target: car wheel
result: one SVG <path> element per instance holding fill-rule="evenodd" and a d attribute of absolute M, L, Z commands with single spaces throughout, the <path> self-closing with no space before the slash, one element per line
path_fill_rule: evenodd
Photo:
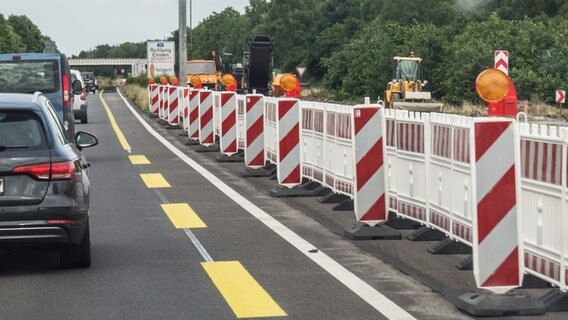
<path fill-rule="evenodd" d="M 81 123 L 84 124 L 88 123 L 88 120 L 87 113 L 84 113 L 81 119 Z"/>
<path fill-rule="evenodd" d="M 61 267 L 68 268 L 88 268 L 91 266 L 90 241 L 90 237 L 89 224 L 87 224 L 83 237 L 80 244 L 65 248 L 61 249 L 60 254 L 60 263 Z"/>

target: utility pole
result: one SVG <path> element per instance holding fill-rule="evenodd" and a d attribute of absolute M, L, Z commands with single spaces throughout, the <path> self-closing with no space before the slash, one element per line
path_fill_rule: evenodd
<path fill-rule="evenodd" d="M 187 0 L 179 0 L 179 77 L 178 75 L 180 86 L 186 86 L 187 78 L 186 68 L 187 54 Z"/>
<path fill-rule="evenodd" d="M 189 25 L 190 32 L 189 39 L 189 47 L 191 51 L 193 49 L 192 34 L 193 27 L 192 26 L 192 0 L 190 0 L 190 10 L 189 8 L 190 15 L 189 20 L 190 18 Z"/>

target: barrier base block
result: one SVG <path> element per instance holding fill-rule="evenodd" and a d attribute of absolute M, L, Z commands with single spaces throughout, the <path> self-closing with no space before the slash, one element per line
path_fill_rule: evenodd
<path fill-rule="evenodd" d="M 159 119 L 157 120 L 159 124 L 164 125 L 169 125 L 169 122 L 167 120 L 161 119 Z"/>
<path fill-rule="evenodd" d="M 515 315 L 519 316 L 524 315 L 541 315 L 545 313 L 545 304 L 538 300 L 519 293 L 495 294 L 487 293 L 469 292 L 460 296 L 455 303 L 456 307 L 474 316 L 498 316 Z"/>
<path fill-rule="evenodd" d="M 405 219 L 400 217 L 395 217 L 393 218 L 389 218 L 384 224 L 392 228 L 399 230 L 413 230 L 419 228 L 421 225 L 417 222 L 409 219 Z"/>
<path fill-rule="evenodd" d="M 538 300 L 544 304 L 547 312 L 564 312 L 568 311 L 568 294 L 562 292 L 558 289 L 553 289 L 538 299 Z"/>
<path fill-rule="evenodd" d="M 270 195 L 275 198 L 286 197 L 312 197 L 316 193 L 320 191 L 323 187 L 319 183 L 315 182 L 309 182 L 290 188 L 280 185 L 277 186 L 270 191 Z"/>
<path fill-rule="evenodd" d="M 408 240 L 413 241 L 438 241 L 442 240 L 446 237 L 445 234 L 438 230 L 423 226 L 409 234 L 407 237 Z"/>
<path fill-rule="evenodd" d="M 344 235 L 348 238 L 354 240 L 374 240 L 378 239 L 383 240 L 401 240 L 401 235 L 400 231 L 396 230 L 384 225 L 380 224 L 373 227 L 362 223 L 358 223 L 344 229 Z"/>
<path fill-rule="evenodd" d="M 433 254 L 472 254 L 472 248 L 460 242 L 447 238 L 438 242 L 429 248 L 428 251 Z"/>
<path fill-rule="evenodd" d="M 188 132 L 184 130 L 184 131 L 181 132 L 177 135 L 182 137 L 186 137 L 188 136 Z"/>
<path fill-rule="evenodd" d="M 174 130 L 181 129 L 181 127 L 180 126 L 176 124 L 177 125 L 173 125 L 169 124 L 166 128 L 168 130 Z"/>
<path fill-rule="evenodd" d="M 199 145 L 199 141 L 194 139 L 190 139 L 184 144 L 187 145 Z"/>
<path fill-rule="evenodd" d="M 351 198 L 341 194 L 331 193 L 317 200 L 321 203 L 340 203 L 344 201 L 348 200 Z"/>
<path fill-rule="evenodd" d="M 201 146 L 194 151 L 202 153 L 211 152 L 218 152 L 220 149 L 218 144 L 214 143 L 214 144 L 207 146 Z"/>
<path fill-rule="evenodd" d="M 325 188 L 322 188 L 317 192 L 313 195 L 316 197 L 323 197 L 328 196 L 328 195 L 333 193 L 333 191 L 329 188 L 323 187 Z M 319 198 L 318 201 L 320 200 Z"/>
<path fill-rule="evenodd" d="M 218 156 L 215 160 L 218 162 L 244 162 L 244 157 L 242 153 L 239 153 L 228 156 L 230 155 L 225 155 L 223 154 Z"/>
<path fill-rule="evenodd" d="M 472 255 L 468 255 L 463 259 L 456 263 L 456 268 L 459 270 L 465 271 L 466 270 L 468 271 L 473 270 L 473 257 Z"/>
<path fill-rule="evenodd" d="M 354 202 L 352 199 L 348 198 L 348 199 L 343 201 L 337 205 L 331 210 L 335 211 L 353 211 L 354 209 Z"/>
<path fill-rule="evenodd" d="M 276 174 L 276 170 L 277 170 L 276 166 L 272 164 L 270 164 L 266 166 L 261 168 L 254 169 L 250 168 L 246 168 L 245 170 L 241 172 L 241 176 L 244 177 L 271 177 Z"/>
<path fill-rule="evenodd" d="M 157 118 L 160 116 L 157 114 L 150 114 L 149 117 L 153 119 Z"/>

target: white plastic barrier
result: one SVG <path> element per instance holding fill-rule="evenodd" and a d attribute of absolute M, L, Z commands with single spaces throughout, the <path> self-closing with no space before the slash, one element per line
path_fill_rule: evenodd
<path fill-rule="evenodd" d="M 246 136 L 245 115 L 245 111 L 246 105 L 245 103 L 246 99 L 245 95 L 237 95 L 237 140 L 238 144 L 237 146 L 240 151 L 245 149 Z"/>
<path fill-rule="evenodd" d="M 221 100 L 221 92 L 217 91 L 214 91 L 213 94 L 213 104 L 214 102 L 213 111 L 214 135 L 218 137 L 220 137 L 221 117 L 221 109 L 222 105 Z"/>
<path fill-rule="evenodd" d="M 274 98 L 266 97 L 264 99 L 265 113 L 264 111 L 265 123 L 264 133 L 265 143 L 266 160 L 273 164 L 278 164 L 278 142 L 277 125 L 278 113 L 277 115 L 278 107 L 278 99 Z"/>
<path fill-rule="evenodd" d="M 178 91 L 179 95 L 179 119 L 181 120 L 182 124 L 182 129 L 185 131 L 189 131 L 189 122 L 190 124 L 189 116 L 189 107 L 190 99 L 189 94 L 190 88 L 188 87 L 179 87 Z"/>
<path fill-rule="evenodd" d="M 524 255 L 524 271 L 559 287 L 562 291 L 568 291 L 567 275 L 568 271 L 568 227 L 567 208 L 568 195 L 567 164 L 568 128 L 559 128 L 551 126 L 540 126 L 523 123 L 518 125 L 520 134 L 521 162 L 521 197 L 523 201 L 522 216 Z"/>

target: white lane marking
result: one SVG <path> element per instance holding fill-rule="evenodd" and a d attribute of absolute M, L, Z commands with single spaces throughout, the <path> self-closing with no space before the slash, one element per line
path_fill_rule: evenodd
<path fill-rule="evenodd" d="M 404 320 L 416 319 L 402 308 L 348 270 L 323 252 L 309 253 L 315 247 L 241 195 L 199 164 L 190 158 L 178 149 L 153 129 L 136 111 L 124 97 L 118 89 L 118 93 L 132 113 L 137 118 L 147 131 L 173 153 L 216 187 L 227 196 L 234 201 L 281 237 L 322 268 L 383 315 L 389 319 Z"/>

